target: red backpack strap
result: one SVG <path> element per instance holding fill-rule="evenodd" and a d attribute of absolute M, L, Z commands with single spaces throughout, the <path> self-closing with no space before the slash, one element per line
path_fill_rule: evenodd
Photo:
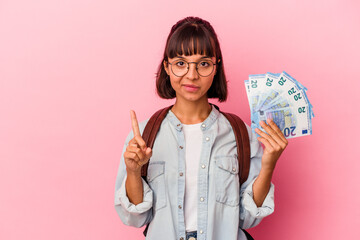
<path fill-rule="evenodd" d="M 247 179 L 249 174 L 250 164 L 250 142 L 247 129 L 245 124 L 236 114 L 222 112 L 218 109 L 229 121 L 232 127 L 234 132 L 237 145 L 237 150 L 239 166 L 239 172 L 240 176 L 239 177 L 240 185 L 242 185 Z"/>
<path fill-rule="evenodd" d="M 237 148 L 239 164 L 241 163 L 240 168 L 241 173 L 240 180 L 240 184 L 243 184 L 247 179 L 249 174 L 250 166 L 250 142 L 247 129 L 244 122 L 236 115 L 231 113 L 226 113 L 228 114 L 233 118 L 235 123 L 232 124 L 235 133 L 235 137 L 237 140 L 237 144 L 238 148 Z M 229 120 L 230 122 L 231 124 L 231 120 Z"/>
<path fill-rule="evenodd" d="M 145 142 L 147 147 L 153 148 L 154 143 L 157 133 L 158 132 L 162 122 L 165 117 L 170 109 L 173 105 L 161 109 L 154 113 L 147 123 L 144 129 L 142 136 Z M 142 166 L 141 173 L 141 175 L 144 179 L 146 181 L 147 172 L 149 163 L 148 161 L 146 164 Z"/>
<path fill-rule="evenodd" d="M 145 142 L 147 147 L 153 148 L 154 143 L 157 133 L 158 132 L 162 122 L 165 117 L 170 109 L 173 105 L 169 106 L 159 110 L 153 114 L 147 123 L 145 127 L 143 132 L 142 137 Z M 146 164 L 142 166 L 141 173 L 142 178 L 147 182 L 147 181 L 146 177 L 149 163 L 150 159 Z M 143 232 L 144 236 L 146 236 L 149 225 L 149 222 L 146 226 L 145 230 Z"/>

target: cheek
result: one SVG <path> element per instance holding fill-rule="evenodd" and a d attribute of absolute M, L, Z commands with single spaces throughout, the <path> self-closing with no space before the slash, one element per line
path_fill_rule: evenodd
<path fill-rule="evenodd" d="M 207 83 L 207 87 L 210 88 L 213 83 L 213 77 L 209 79 L 208 79 Z"/>
<path fill-rule="evenodd" d="M 180 84 L 180 78 L 178 78 L 174 77 L 176 78 L 172 77 L 170 79 L 171 86 L 175 89 L 179 88 Z"/>

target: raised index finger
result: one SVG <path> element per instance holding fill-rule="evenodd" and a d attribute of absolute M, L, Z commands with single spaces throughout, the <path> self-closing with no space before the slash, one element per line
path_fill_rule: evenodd
<path fill-rule="evenodd" d="M 132 128 L 133 130 L 134 136 L 141 136 L 140 133 L 139 127 L 136 115 L 134 111 L 132 109 L 130 112 L 132 124 Z"/>

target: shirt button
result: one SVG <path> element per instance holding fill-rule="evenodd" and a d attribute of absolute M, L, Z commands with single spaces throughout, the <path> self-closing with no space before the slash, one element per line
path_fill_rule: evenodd
<path fill-rule="evenodd" d="M 207 126 L 204 124 L 201 125 L 203 129 L 204 128 Z"/>
<path fill-rule="evenodd" d="M 183 146 L 180 146 L 180 149 L 183 149 Z"/>
<path fill-rule="evenodd" d="M 177 207 L 180 209 L 182 209 L 182 206 L 180 205 Z"/>
<path fill-rule="evenodd" d="M 236 168 L 233 168 L 232 171 L 235 172 L 236 170 Z"/>
<path fill-rule="evenodd" d="M 203 230 L 200 230 L 200 233 L 203 234 Z"/>
<path fill-rule="evenodd" d="M 204 200 L 203 196 L 202 198 L 201 196 L 200 201 L 203 202 Z"/>
<path fill-rule="evenodd" d="M 183 176 L 183 172 L 180 172 L 179 175 L 182 176 Z"/>
<path fill-rule="evenodd" d="M 208 137 L 206 137 L 206 141 L 209 141 L 211 139 Z"/>
<path fill-rule="evenodd" d="M 204 169 L 206 166 L 203 164 L 201 167 Z"/>

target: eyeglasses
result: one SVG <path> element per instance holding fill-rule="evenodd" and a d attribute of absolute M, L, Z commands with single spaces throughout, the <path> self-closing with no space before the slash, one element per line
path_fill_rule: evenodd
<path fill-rule="evenodd" d="M 173 73 L 173 74 L 179 77 L 186 75 L 189 70 L 189 64 L 191 63 L 195 63 L 196 65 L 196 70 L 199 75 L 203 77 L 209 76 L 213 71 L 214 70 L 214 66 L 215 64 L 210 60 L 202 60 L 198 62 L 187 62 L 181 59 L 180 59 L 172 62 L 173 63 L 167 62 L 171 65 L 171 69 Z"/>

